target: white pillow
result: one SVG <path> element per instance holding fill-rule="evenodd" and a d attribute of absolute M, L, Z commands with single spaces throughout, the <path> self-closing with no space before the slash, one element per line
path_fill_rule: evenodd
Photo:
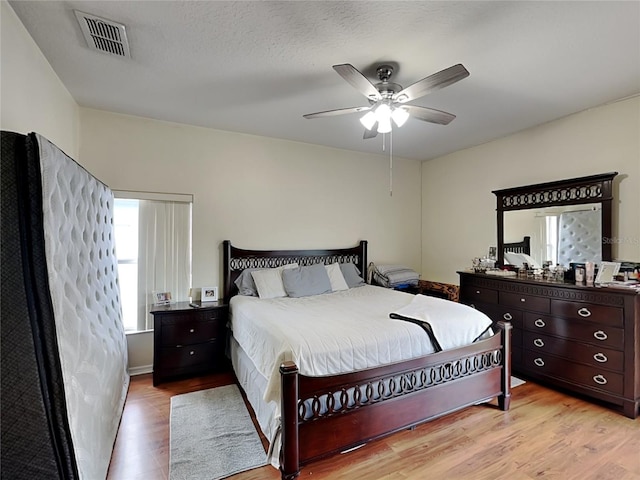
<path fill-rule="evenodd" d="M 339 265 L 338 263 L 334 263 L 329 265 L 325 265 L 325 268 L 329 277 L 330 282 L 332 291 L 348 290 L 349 288 L 345 280 Z"/>
<path fill-rule="evenodd" d="M 251 275 L 255 283 L 258 294 L 261 299 L 276 298 L 287 296 L 282 279 L 282 270 L 286 268 L 298 268 L 298 263 L 292 263 L 279 267 L 275 268 L 251 271 Z"/>

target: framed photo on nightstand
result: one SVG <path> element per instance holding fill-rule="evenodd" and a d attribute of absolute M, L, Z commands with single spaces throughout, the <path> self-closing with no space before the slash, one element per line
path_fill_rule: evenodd
<path fill-rule="evenodd" d="M 155 306 L 156 305 L 169 305 L 171 302 L 171 293 L 169 292 L 154 292 L 153 297 Z"/>
<path fill-rule="evenodd" d="M 201 303 L 208 302 L 218 301 L 218 288 L 217 286 L 215 287 L 202 287 L 201 294 Z"/>

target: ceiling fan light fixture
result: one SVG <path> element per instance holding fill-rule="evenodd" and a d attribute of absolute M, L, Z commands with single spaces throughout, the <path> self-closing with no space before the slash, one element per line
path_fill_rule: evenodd
<path fill-rule="evenodd" d="M 373 111 L 369 111 L 362 117 L 360 119 L 361 124 L 368 130 L 371 130 L 377 121 L 376 115 Z"/>
<path fill-rule="evenodd" d="M 378 121 L 385 121 L 390 120 L 391 116 L 391 109 L 389 105 L 385 103 L 381 103 L 375 110 L 375 115 Z"/>
<path fill-rule="evenodd" d="M 385 117 L 385 118 L 378 120 L 378 132 L 381 133 L 388 133 L 392 131 L 391 118 L 389 117 Z"/>
<path fill-rule="evenodd" d="M 402 127 L 406 122 L 410 115 L 408 111 L 406 109 L 402 108 L 396 108 L 392 110 L 391 116 L 394 122 L 398 127 Z"/>
<path fill-rule="evenodd" d="M 381 103 L 375 110 L 375 116 L 378 122 L 378 133 L 388 133 L 392 130 L 391 119 L 391 108 L 385 103 Z"/>

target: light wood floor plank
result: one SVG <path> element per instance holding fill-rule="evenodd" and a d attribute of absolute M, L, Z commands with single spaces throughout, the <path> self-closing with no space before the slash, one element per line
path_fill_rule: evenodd
<path fill-rule="evenodd" d="M 453 414 L 371 443 L 357 450 L 316 462 L 303 468 L 300 477 L 317 480 L 332 479 L 410 480 L 435 479 L 511 480 L 554 479 L 640 480 L 640 421 L 629 419 L 609 409 L 530 382 L 514 389 L 510 412 L 501 412 L 495 403 L 474 406 Z M 108 480 L 168 480 L 170 397 L 175 395 L 233 383 L 235 379 L 231 372 L 168 383 L 154 389 L 150 375 L 133 376 L 109 471 Z M 233 480 L 279 480 L 279 472 L 270 465 L 232 476 Z"/>

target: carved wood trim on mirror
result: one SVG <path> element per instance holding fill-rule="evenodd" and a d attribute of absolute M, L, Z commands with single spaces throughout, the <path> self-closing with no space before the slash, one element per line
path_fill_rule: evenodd
<path fill-rule="evenodd" d="M 522 210 L 546 207 L 555 207 L 588 204 L 601 204 L 601 261 L 612 261 L 612 217 L 613 179 L 619 172 L 610 172 L 601 174 L 557 181 L 492 191 L 496 195 L 497 205 L 497 252 L 498 258 L 496 264 L 500 267 L 504 266 L 505 231 L 504 222 L 504 213 L 508 211 Z"/>

